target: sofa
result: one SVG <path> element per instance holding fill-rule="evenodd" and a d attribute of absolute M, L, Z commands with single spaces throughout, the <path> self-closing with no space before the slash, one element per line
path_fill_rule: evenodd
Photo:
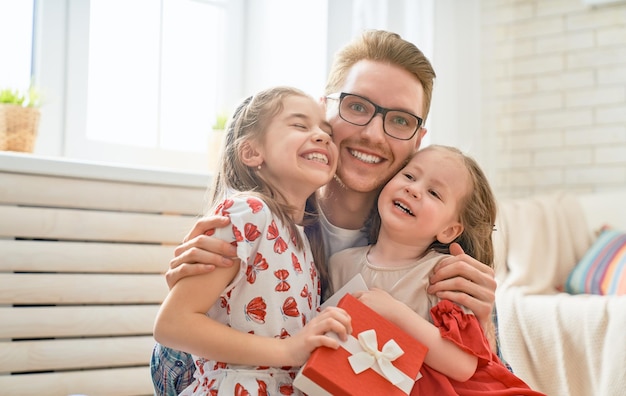
<path fill-rule="evenodd" d="M 626 277 L 626 236 L 626 191 L 578 194 L 559 192 L 522 198 L 500 200 L 494 236 L 496 278 L 498 283 L 496 294 L 499 336 L 503 355 L 515 373 L 532 387 L 549 395 L 594 396 L 626 395 L 626 296 L 623 291 Z M 613 235 L 622 233 L 618 248 L 607 248 L 599 237 L 612 230 Z M 598 286 L 614 284 L 623 286 L 621 291 L 599 290 Z M 610 270 L 602 267 L 603 263 L 610 265 Z"/>

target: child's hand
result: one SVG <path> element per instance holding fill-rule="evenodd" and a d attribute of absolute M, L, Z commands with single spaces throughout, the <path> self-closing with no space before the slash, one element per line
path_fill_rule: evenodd
<path fill-rule="evenodd" d="M 342 341 L 345 341 L 352 332 L 351 319 L 345 310 L 335 307 L 327 307 L 303 327 L 297 334 L 285 339 L 285 344 L 294 360 L 292 366 L 299 366 L 304 364 L 314 349 L 322 345 L 336 350 L 339 346 L 339 342 L 334 338 L 327 336 L 326 333 L 331 331 L 337 334 Z"/>
<path fill-rule="evenodd" d="M 394 318 L 394 315 L 398 315 L 406 305 L 397 300 L 384 290 L 376 288 L 365 291 L 361 291 L 353 293 L 353 296 L 370 308 L 388 320 L 393 322 Z"/>

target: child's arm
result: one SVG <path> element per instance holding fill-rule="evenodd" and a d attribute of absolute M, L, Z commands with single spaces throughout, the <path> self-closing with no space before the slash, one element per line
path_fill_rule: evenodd
<path fill-rule="evenodd" d="M 469 379 L 476 371 L 478 360 L 476 356 L 467 353 L 452 342 L 441 337 L 439 329 L 415 312 L 405 304 L 395 299 L 386 292 L 380 289 L 374 288 L 368 291 L 353 293 L 359 300 L 415 338 L 429 348 L 424 362 L 430 367 L 455 380 L 463 382 Z"/>
<path fill-rule="evenodd" d="M 351 329 L 349 315 L 339 308 L 325 310 L 310 321 L 307 326 L 291 337 L 283 339 L 253 335 L 233 329 L 208 317 L 206 313 L 218 298 L 221 292 L 234 277 L 239 269 L 238 262 L 231 268 L 217 268 L 213 273 L 184 278 L 174 285 L 161 307 L 156 319 L 154 329 L 154 337 L 161 344 L 213 360 L 237 364 L 260 366 L 298 366 L 303 364 L 314 349 L 319 346 L 325 346 L 336 349 L 339 345 L 337 341 L 324 335 L 328 331 L 337 332 L 344 340 Z"/>

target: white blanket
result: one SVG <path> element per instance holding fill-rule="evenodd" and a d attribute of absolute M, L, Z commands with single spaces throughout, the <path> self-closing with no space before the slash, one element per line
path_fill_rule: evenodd
<path fill-rule="evenodd" d="M 494 241 L 496 249 L 496 270 L 498 282 L 497 301 L 500 339 L 504 357 L 511 365 L 515 373 L 532 387 L 549 395 L 568 395 L 577 396 L 602 395 L 626 395 L 626 296 L 618 297 L 579 295 L 574 296 L 558 292 L 571 270 L 593 242 L 593 233 L 588 226 L 575 197 L 567 194 L 554 194 L 517 200 L 504 201 L 500 206 Z"/>

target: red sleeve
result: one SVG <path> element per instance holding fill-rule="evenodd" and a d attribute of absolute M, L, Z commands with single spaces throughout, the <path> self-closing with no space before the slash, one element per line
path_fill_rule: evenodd
<path fill-rule="evenodd" d="M 490 346 L 477 319 L 474 315 L 464 313 L 460 307 L 449 301 L 443 300 L 431 309 L 431 316 L 435 325 L 439 328 L 442 337 L 453 342 L 466 352 L 478 357 L 478 366 L 472 378 L 464 382 L 457 382 L 447 377 L 426 365 L 422 366 L 421 372 L 424 376 L 417 380 L 411 392 L 411 396 L 438 394 L 469 396 L 546 396 L 542 393 L 532 390 L 529 386 L 507 369 L 491 351 Z"/>
<path fill-rule="evenodd" d="M 463 350 L 468 353 L 476 356 L 479 360 L 479 366 L 486 364 L 492 360 L 492 354 L 490 345 L 484 334 L 482 328 L 474 314 L 467 314 L 457 305 L 447 300 L 442 300 L 430 310 L 434 325 L 438 327 L 442 337 L 453 342 Z"/>

